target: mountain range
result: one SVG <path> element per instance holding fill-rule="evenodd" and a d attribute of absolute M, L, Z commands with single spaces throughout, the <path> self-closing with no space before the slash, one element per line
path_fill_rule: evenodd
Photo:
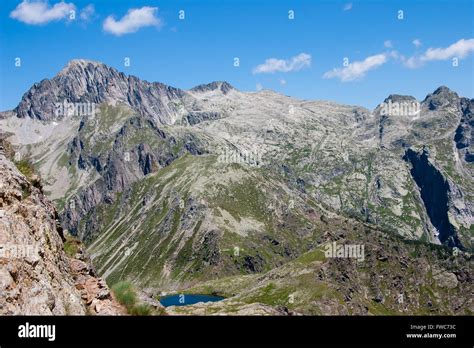
<path fill-rule="evenodd" d="M 15 148 L 14 163 L 29 162 L 34 167 L 45 195 L 54 203 L 61 228 L 82 241 L 94 267 L 110 286 L 126 279 L 151 297 L 174 292 L 219 294 L 227 300 L 210 304 L 170 308 L 168 313 L 191 314 L 472 314 L 472 269 L 469 265 L 472 251 L 474 204 L 474 100 L 460 96 L 442 85 L 420 102 L 410 96 L 391 94 L 374 110 L 327 101 L 299 100 L 270 91 L 242 92 L 225 82 L 213 82 L 185 90 L 127 75 L 96 61 L 73 60 L 53 78 L 43 80 L 29 88 L 15 109 L 0 113 L 0 136 Z M 364 260 L 326 257 L 326 244 L 364 245 Z"/>

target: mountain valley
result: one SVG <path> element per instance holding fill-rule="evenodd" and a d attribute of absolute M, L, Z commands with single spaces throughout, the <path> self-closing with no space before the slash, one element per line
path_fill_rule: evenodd
<path fill-rule="evenodd" d="M 420 102 L 410 96 L 390 95 L 374 110 L 327 101 L 300 100 L 269 91 L 241 92 L 226 82 L 214 82 L 185 90 L 127 75 L 96 61 L 73 60 L 53 78 L 34 84 L 15 109 L 0 113 L 0 137 L 14 148 L 13 163 L 30 162 L 41 181 L 43 193 L 55 204 L 62 229 L 81 240 L 98 275 L 110 286 L 127 280 L 152 299 L 170 293 L 212 294 L 227 297 L 224 301 L 165 309 L 170 314 L 248 314 L 261 315 L 473 314 L 472 251 L 474 204 L 474 100 L 459 96 L 447 87 L 439 87 Z M 335 242 L 341 245 L 364 245 L 364 259 L 325 256 L 325 245 Z M 403 105 L 408 102 L 420 105 L 416 115 L 386 114 L 382 105 Z M 94 104 L 93 113 L 81 106 Z"/>

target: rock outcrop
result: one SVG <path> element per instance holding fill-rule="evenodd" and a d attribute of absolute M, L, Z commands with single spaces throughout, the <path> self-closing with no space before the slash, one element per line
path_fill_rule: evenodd
<path fill-rule="evenodd" d="M 70 258 L 63 251 L 64 234 L 58 220 L 58 215 L 54 206 L 43 194 L 40 185 L 33 186 L 11 161 L 6 158 L 3 150 L 0 146 L 0 315 L 51 315 L 118 314 L 125 314 L 123 308 L 113 298 L 105 282 L 96 277 L 90 266 L 82 261 Z"/>
<path fill-rule="evenodd" d="M 225 81 L 216 81 L 206 84 L 202 84 L 195 87 L 190 90 L 193 92 L 200 92 L 219 91 L 225 94 L 234 89 L 234 87 L 227 82 Z"/>

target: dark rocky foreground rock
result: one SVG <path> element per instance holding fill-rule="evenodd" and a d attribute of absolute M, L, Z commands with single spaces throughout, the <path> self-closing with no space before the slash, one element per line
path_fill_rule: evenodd
<path fill-rule="evenodd" d="M 54 206 L 43 194 L 38 181 L 34 187 L 7 157 L 0 146 L 0 314 L 7 315 L 82 315 L 86 314 L 113 315 L 125 314 L 124 308 L 115 301 L 105 282 L 96 276 L 92 268 L 86 262 L 68 257 L 63 250 L 64 235 L 58 220 L 58 215 Z"/>

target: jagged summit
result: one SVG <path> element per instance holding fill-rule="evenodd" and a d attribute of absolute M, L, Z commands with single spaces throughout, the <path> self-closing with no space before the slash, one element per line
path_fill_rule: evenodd
<path fill-rule="evenodd" d="M 107 69 L 111 69 L 115 70 L 116 69 L 112 68 L 101 62 L 91 60 L 83 59 L 71 59 L 66 65 L 58 74 L 59 75 L 64 75 L 70 73 L 70 71 L 78 69 L 95 69 L 100 68 Z"/>
<path fill-rule="evenodd" d="M 459 98 L 459 95 L 455 92 L 449 88 L 445 86 L 440 86 L 432 93 L 427 95 L 425 99 L 425 100 L 431 97 L 434 97 L 440 99 L 444 98 L 445 99 L 449 99 L 449 101 L 452 101 Z"/>
<path fill-rule="evenodd" d="M 104 66 L 107 65 L 101 62 L 85 59 L 72 59 L 67 63 L 66 67 L 75 66 L 79 65 L 82 66 L 91 65 L 95 66 L 104 65 Z"/>
<path fill-rule="evenodd" d="M 453 93 L 456 94 L 456 93 L 446 86 L 440 86 L 432 93 L 435 94 L 443 94 L 447 93 L 449 94 Z"/>
<path fill-rule="evenodd" d="M 459 98 L 458 94 L 449 88 L 445 86 L 440 86 L 431 93 L 427 95 L 423 101 L 425 101 L 431 97 L 435 97 L 438 98 L 442 97 Z M 392 102 L 399 101 L 407 101 L 416 100 L 416 98 L 410 95 L 392 94 L 391 94 L 386 98 L 385 98 L 384 102 L 387 102 L 391 100 Z"/>
<path fill-rule="evenodd" d="M 386 103 L 390 101 L 393 102 L 412 102 L 416 101 L 416 98 L 412 96 L 407 95 L 391 94 L 383 101 Z"/>
<path fill-rule="evenodd" d="M 101 62 L 83 59 L 72 59 L 53 79 L 45 79 L 35 84 L 23 95 L 22 99 L 14 111 L 19 118 L 31 118 L 46 121 L 57 119 L 62 117 L 55 114 L 55 105 L 66 101 L 70 103 L 91 103 L 100 104 L 104 103 L 121 104 L 129 107 L 140 115 L 151 118 L 162 124 L 172 124 L 179 120 L 183 117 L 183 106 L 192 104 L 195 97 L 189 92 L 157 82 L 149 82 L 132 75 L 127 75 Z M 235 89 L 226 81 L 216 81 L 208 84 L 199 85 L 193 88 L 192 92 L 204 93 L 210 91 L 219 91 L 224 95 Z M 192 108 L 187 111 L 200 111 Z"/>
<path fill-rule="evenodd" d="M 73 59 L 52 79 L 46 79 L 33 85 L 23 96 L 15 111 L 18 117 L 23 118 L 27 117 L 47 121 L 62 117 L 55 114 L 55 105 L 66 100 L 70 103 L 118 103 L 128 106 L 138 114 L 149 117 L 163 124 L 172 124 L 175 120 L 179 111 L 176 106 L 187 93 L 179 89 L 159 83 L 151 83 L 133 76 L 128 76 L 121 72 L 100 62 L 81 59 Z"/>
<path fill-rule="evenodd" d="M 196 92 L 205 92 L 209 91 L 220 90 L 223 94 L 227 94 L 230 90 L 235 90 L 235 88 L 227 82 L 225 81 L 216 81 L 206 84 L 202 84 L 195 87 L 191 89 L 191 91 Z"/>
<path fill-rule="evenodd" d="M 452 104 L 453 105 L 457 104 L 459 100 L 459 95 L 455 92 L 445 86 L 440 86 L 432 93 L 426 96 L 422 103 L 427 104 L 430 110 L 434 110 L 446 105 Z"/>
<path fill-rule="evenodd" d="M 421 103 L 428 106 L 429 110 L 434 110 L 442 106 L 447 105 L 456 105 L 460 98 L 457 93 L 445 86 L 440 86 L 431 93 L 427 95 Z M 384 99 L 384 103 L 404 103 L 417 102 L 416 98 L 409 95 L 391 94 L 386 98 Z"/>

